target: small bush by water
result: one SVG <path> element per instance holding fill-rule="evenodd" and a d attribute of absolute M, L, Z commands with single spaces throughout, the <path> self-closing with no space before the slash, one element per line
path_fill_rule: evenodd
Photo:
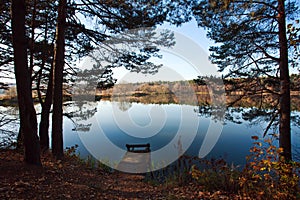
<path fill-rule="evenodd" d="M 183 156 L 175 163 L 163 169 L 154 172 L 150 175 L 147 176 L 147 180 L 153 183 L 163 184 L 167 187 L 171 185 L 184 185 L 192 181 L 200 190 L 204 190 L 210 192 L 222 191 L 229 194 L 237 194 L 244 197 L 254 199 L 300 199 L 300 162 L 287 161 L 281 156 L 282 150 L 274 145 L 274 141 L 275 137 L 259 141 L 258 136 L 253 136 L 254 141 L 253 146 L 250 150 L 250 155 L 246 157 L 247 161 L 245 166 L 241 168 L 241 167 L 230 165 L 223 159 L 216 159 L 206 160 L 194 157 Z"/>
<path fill-rule="evenodd" d="M 258 137 L 254 136 L 253 139 L 255 140 L 254 145 L 250 150 L 250 154 L 247 158 L 247 164 L 239 178 L 240 190 L 242 193 L 254 198 L 265 199 L 296 199 L 300 197 L 300 193 L 299 187 L 300 181 L 299 177 L 300 171 L 300 163 L 292 161 L 286 161 L 281 155 L 284 149 L 275 147 L 272 138 L 266 139 L 262 142 L 258 141 Z"/>

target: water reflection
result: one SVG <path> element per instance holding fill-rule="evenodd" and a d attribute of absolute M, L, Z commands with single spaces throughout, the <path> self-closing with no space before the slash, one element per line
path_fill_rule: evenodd
<path fill-rule="evenodd" d="M 18 107 L 4 106 L 6 107 L 0 107 L 0 148 L 5 148 L 9 147 L 14 144 L 14 143 L 16 140 L 18 131 L 19 123 L 20 123 L 18 119 Z"/>
<path fill-rule="evenodd" d="M 142 103 L 142 97 L 140 102 L 128 101 L 125 96 L 126 101 L 75 101 L 65 102 L 64 109 L 64 137 L 65 147 L 70 146 L 79 145 L 78 149 L 82 157 L 87 157 L 91 152 L 85 147 L 90 145 L 85 142 L 89 140 L 91 144 L 97 147 L 104 146 L 103 142 L 103 138 L 99 138 L 99 126 L 105 134 L 103 137 L 108 139 L 115 145 L 122 150 L 126 150 L 125 143 L 151 143 L 151 149 L 154 151 L 161 149 L 174 138 L 180 124 L 180 115 L 183 106 L 190 110 L 190 117 L 185 125 L 185 132 L 179 135 L 174 146 L 170 150 L 177 154 L 178 152 L 187 154 L 193 156 L 197 156 L 210 123 L 218 120 L 217 109 L 206 105 L 199 106 L 191 105 L 168 104 Z M 249 154 L 249 150 L 252 144 L 251 136 L 255 135 L 262 136 L 270 120 L 270 114 L 274 111 L 269 109 L 262 110 L 255 108 L 232 107 L 227 110 L 224 123 L 224 127 L 220 136 L 215 146 L 205 158 L 216 157 L 223 157 L 229 162 L 240 164 L 245 162 L 245 156 Z M 1 111 L 0 116 L 2 120 L 0 130 L 3 136 L 3 130 L 10 130 L 15 133 L 18 133 L 17 107 L 1 107 Z M 299 159 L 300 142 L 299 111 L 292 111 L 292 142 L 294 155 L 294 159 Z M 118 116 L 121 112 L 130 112 L 130 119 L 141 129 L 130 128 L 123 130 L 116 124 L 112 114 L 115 112 L 112 107 L 117 107 L 119 110 Z M 189 148 L 185 149 L 187 142 L 191 137 L 189 133 L 189 126 L 197 120 L 199 125 L 196 134 Z M 4 126 L 5 119 L 14 120 L 14 124 L 9 123 L 9 127 Z M 154 127 L 146 128 L 150 123 L 154 123 Z M 277 131 L 276 127 L 269 132 L 271 133 Z M 156 120 L 158 121 L 151 121 L 151 116 Z M 116 160 L 121 159 L 121 156 L 115 158 Z M 38 114 L 39 106 L 36 107 Z M 163 122 L 164 126 L 160 127 Z M 160 156 L 168 156 L 163 154 Z M 115 100 L 122 100 L 120 98 Z"/>
<path fill-rule="evenodd" d="M 66 139 L 66 146 L 70 145 L 70 141 L 79 143 L 86 147 L 91 146 L 95 147 L 100 146 L 105 146 L 103 142 L 105 138 L 122 150 L 126 150 L 125 143 L 150 143 L 153 151 L 159 150 L 174 139 L 180 123 L 180 113 L 183 105 L 173 104 L 145 104 L 140 102 L 116 101 L 102 101 L 96 102 L 86 102 L 82 103 L 70 102 L 65 106 L 65 111 L 70 113 L 66 115 L 64 131 Z M 261 137 L 268 123 L 269 117 L 268 113 L 273 111 L 267 110 L 262 111 L 244 108 L 231 108 L 227 111 L 223 129 L 221 135 L 213 149 L 206 157 L 223 157 L 229 162 L 240 164 L 245 162 L 245 156 L 249 154 L 249 150 L 252 144 L 251 136 L 256 135 Z M 184 149 L 184 153 L 193 156 L 197 156 L 211 122 L 212 123 L 218 121 L 217 109 L 206 106 L 198 106 L 186 105 L 194 114 L 185 125 L 186 127 L 185 132 L 180 135 L 180 140 L 189 138 L 189 128 L 190 124 L 197 119 L 199 123 L 196 135 L 188 149 Z M 299 128 L 293 125 L 293 147 L 299 146 L 297 138 L 299 139 Z M 177 153 L 180 148 L 181 142 L 174 145 L 171 150 Z M 80 149 L 82 156 L 86 156 L 90 153 L 85 149 Z M 137 126 L 132 127 L 129 125 L 124 128 L 127 123 L 133 123 Z M 120 116 L 121 121 L 116 121 L 114 115 Z M 113 159 L 120 160 L 122 156 L 118 156 Z M 99 132 L 103 132 L 102 136 L 99 138 Z M 115 106 L 119 110 L 116 114 Z M 295 116 L 299 112 L 294 112 Z M 153 127 L 148 125 L 152 123 Z M 124 112 L 127 116 L 123 116 Z M 108 154 L 105 156 L 112 156 Z"/>

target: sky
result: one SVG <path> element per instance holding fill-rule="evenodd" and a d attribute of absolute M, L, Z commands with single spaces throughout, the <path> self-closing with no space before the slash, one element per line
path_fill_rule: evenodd
<path fill-rule="evenodd" d="M 169 28 L 167 29 L 173 30 L 186 36 L 187 37 L 188 37 L 194 41 L 208 53 L 209 53 L 208 49 L 210 45 L 214 45 L 214 42 L 206 37 L 206 30 L 203 29 L 198 27 L 196 22 L 193 18 L 193 20 L 178 27 L 176 27 L 173 25 L 167 24 L 163 24 L 162 27 L 165 28 Z"/>
<path fill-rule="evenodd" d="M 120 82 L 148 82 L 161 80 L 162 81 L 189 80 L 196 78 L 200 75 L 209 75 L 211 74 L 216 75 L 216 67 L 211 65 L 208 59 L 209 52 L 208 50 L 209 46 L 213 45 L 213 41 L 209 40 L 206 36 L 206 32 L 203 28 L 198 28 L 195 19 L 178 27 L 166 23 L 158 27 L 158 29 L 165 29 L 172 30 L 176 37 L 176 44 L 173 49 L 162 49 L 160 53 L 163 57 L 162 59 L 149 59 L 154 63 L 159 64 L 163 64 L 163 68 L 162 66 L 156 75 L 145 74 L 139 74 L 131 72 L 123 68 L 118 68 L 114 70 L 114 77 Z M 81 70 L 86 64 L 88 59 L 82 57 L 81 61 L 76 64 Z M 14 79 L 8 79 L 4 82 L 14 82 Z"/>
<path fill-rule="evenodd" d="M 213 42 L 206 37 L 206 32 L 203 28 L 198 28 L 194 20 L 179 27 L 171 26 L 173 25 L 164 24 L 157 29 L 167 29 L 173 31 L 175 35 L 175 39 L 176 43 L 174 47 L 170 49 L 166 48 L 162 48 L 161 52 L 159 53 L 163 56 L 162 59 L 149 59 L 154 63 L 163 64 L 163 67 L 159 69 L 158 73 L 154 75 L 146 74 L 139 74 L 131 72 L 125 69 L 117 68 L 119 69 L 114 70 L 114 77 L 118 79 L 118 82 L 148 82 L 161 80 L 162 81 L 190 80 L 196 78 L 200 75 L 220 75 L 217 71 L 217 67 L 211 64 L 209 60 L 208 61 L 209 52 L 208 50 L 209 46 L 213 45 Z"/>

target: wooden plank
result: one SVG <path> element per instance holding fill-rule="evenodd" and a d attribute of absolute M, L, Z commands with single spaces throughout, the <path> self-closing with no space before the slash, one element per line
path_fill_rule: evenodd
<path fill-rule="evenodd" d="M 146 153 L 151 151 L 150 148 L 150 144 L 148 143 L 146 144 L 126 144 L 127 151 L 130 152 L 142 153 Z"/>
<path fill-rule="evenodd" d="M 117 167 L 117 170 L 130 173 L 142 173 L 149 172 L 151 168 L 151 153 L 149 152 L 145 153 L 127 152 L 126 152 L 123 158 Z"/>

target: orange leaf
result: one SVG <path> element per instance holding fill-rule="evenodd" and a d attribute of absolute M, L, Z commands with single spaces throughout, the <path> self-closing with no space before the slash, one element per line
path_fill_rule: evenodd
<path fill-rule="evenodd" d="M 258 140 L 259 139 L 258 136 L 252 136 L 251 138 L 255 140 Z"/>

